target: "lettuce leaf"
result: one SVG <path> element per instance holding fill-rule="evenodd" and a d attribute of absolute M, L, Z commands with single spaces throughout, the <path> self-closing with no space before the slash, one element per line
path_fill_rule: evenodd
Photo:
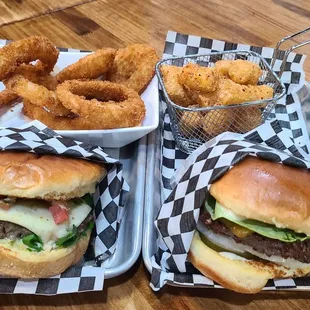
<path fill-rule="evenodd" d="M 39 252 L 43 250 L 43 243 L 42 239 L 38 236 L 34 234 L 31 234 L 24 237 L 23 236 L 22 242 L 27 246 L 29 251 L 34 251 Z"/>
<path fill-rule="evenodd" d="M 88 225 L 86 229 L 80 233 L 79 233 L 77 228 L 74 224 L 72 230 L 68 232 L 69 233 L 65 236 L 60 238 L 55 242 L 57 247 L 63 248 L 72 246 L 77 243 L 80 239 L 81 238 L 86 236 L 88 231 L 90 231 L 92 230 L 94 226 L 94 221 L 93 223 L 92 221 L 88 223 Z"/>
<path fill-rule="evenodd" d="M 251 219 L 244 218 L 237 215 L 232 211 L 225 208 L 212 197 L 211 196 L 205 200 L 205 208 L 207 212 L 211 215 L 212 220 L 216 220 L 222 218 L 246 228 L 261 235 L 272 239 L 276 239 L 285 242 L 290 242 L 303 241 L 309 238 L 306 234 L 301 233 L 297 233 L 292 230 L 283 228 L 277 228 L 276 226 Z"/>

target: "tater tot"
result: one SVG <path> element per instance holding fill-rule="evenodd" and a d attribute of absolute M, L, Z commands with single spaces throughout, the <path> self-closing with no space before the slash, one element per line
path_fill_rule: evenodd
<path fill-rule="evenodd" d="M 208 140 L 224 132 L 229 130 L 232 125 L 234 119 L 234 115 L 232 111 L 228 109 L 220 109 L 218 110 L 212 110 L 206 113 L 206 115 L 202 118 L 201 123 L 202 121 L 202 129 L 204 130 L 205 136 Z"/>
<path fill-rule="evenodd" d="M 244 107 L 236 108 L 233 109 L 235 113 L 234 123 L 233 125 L 234 131 L 241 133 L 245 133 L 255 128 L 261 124 L 262 120 L 262 114 L 261 110 L 257 107 L 253 107 L 248 106 Z"/>
<path fill-rule="evenodd" d="M 229 78 L 229 74 L 228 73 L 230 68 L 233 61 L 231 60 L 220 60 L 215 63 L 215 67 L 217 70 L 220 76 L 227 78 Z"/>
<path fill-rule="evenodd" d="M 228 72 L 230 79 L 234 81 L 236 83 L 244 85 L 257 85 L 259 79 L 262 73 L 262 71 L 258 65 L 252 62 L 244 60 L 239 59 L 239 60 L 232 61 L 231 65 Z"/>
<path fill-rule="evenodd" d="M 186 107 L 192 104 L 193 103 L 191 98 L 187 93 L 178 80 L 178 76 L 181 72 L 182 71 L 182 67 L 173 66 L 167 65 L 162 65 L 160 69 L 161 71 L 165 87 L 169 97 L 175 104 Z"/>
<path fill-rule="evenodd" d="M 191 137 L 198 133 L 201 126 L 202 113 L 198 112 L 184 111 L 180 119 L 180 129 L 183 134 L 188 137 Z M 188 107 L 195 108 L 200 107 L 197 105 L 192 105 Z"/>
<path fill-rule="evenodd" d="M 197 99 L 197 103 L 201 106 L 224 105 L 238 104 L 246 102 L 271 98 L 273 97 L 273 89 L 266 85 L 255 86 L 251 85 L 241 85 L 234 82 L 229 79 L 225 79 L 221 78 L 219 82 L 218 90 L 213 93 L 200 95 Z"/>
<path fill-rule="evenodd" d="M 200 66 L 196 64 L 190 63 L 183 67 L 182 71 L 179 75 L 179 81 L 182 86 L 189 91 L 198 92 L 213 92 L 217 89 L 218 85 L 219 77 L 218 72 L 213 68 Z"/>
<path fill-rule="evenodd" d="M 250 90 L 251 90 L 254 92 L 256 100 L 261 100 L 268 99 L 273 97 L 273 89 L 267 85 L 258 85 L 256 86 L 249 86 Z"/>

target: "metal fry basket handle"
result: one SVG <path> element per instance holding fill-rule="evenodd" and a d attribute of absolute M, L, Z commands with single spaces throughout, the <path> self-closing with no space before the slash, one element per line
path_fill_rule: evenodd
<path fill-rule="evenodd" d="M 277 58 L 281 44 L 286 41 L 290 40 L 295 37 L 299 36 L 306 33 L 310 31 L 310 27 L 305 29 L 291 35 L 285 37 L 280 40 L 277 44 L 274 50 L 272 58 L 271 67 L 272 68 L 274 68 L 275 62 Z M 282 75 L 283 74 L 286 62 L 289 55 L 292 51 L 306 45 L 310 43 L 310 40 L 308 40 L 301 43 L 294 45 L 286 50 L 285 51 L 284 57 L 282 62 L 278 76 L 279 76 L 280 79 Z"/>

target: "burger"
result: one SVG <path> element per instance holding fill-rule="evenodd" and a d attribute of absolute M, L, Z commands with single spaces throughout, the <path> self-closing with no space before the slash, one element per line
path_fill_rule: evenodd
<path fill-rule="evenodd" d="M 261 290 L 269 279 L 278 278 L 299 277 L 307 275 L 310 271 L 310 174 L 308 170 L 283 165 L 248 156 L 245 160 L 237 164 L 222 177 L 211 185 L 209 193 L 205 200 L 188 256 L 189 260 L 201 273 L 227 288 L 242 293 L 255 293 Z"/>
<path fill-rule="evenodd" d="M 23 278 L 36 278 L 49 277 L 60 273 L 79 261 L 83 256 L 87 248 L 94 223 L 92 212 L 92 198 L 89 194 L 94 193 L 96 185 L 106 174 L 106 169 L 101 165 L 80 159 L 48 155 L 40 155 L 29 153 L 21 153 L 4 151 L 0 153 L 0 275 Z"/>

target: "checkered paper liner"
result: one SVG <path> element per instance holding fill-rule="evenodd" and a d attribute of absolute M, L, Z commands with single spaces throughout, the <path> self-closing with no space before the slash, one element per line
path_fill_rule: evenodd
<path fill-rule="evenodd" d="M 62 137 L 38 121 L 33 121 L 19 128 L 8 128 L 0 129 L 0 151 L 8 150 L 13 151 L 21 151 L 39 154 L 49 154 L 67 156 L 75 158 L 81 158 L 103 164 L 107 165 L 107 176 L 99 183 L 93 196 L 95 208 L 94 207 L 95 225 L 89 247 L 82 260 L 76 265 L 71 267 L 60 275 L 45 279 L 27 280 L 1 277 L 0 280 L 0 293 L 9 293 L 40 294 L 49 295 L 100 290 L 102 290 L 104 281 L 104 269 L 100 266 L 106 259 L 114 253 L 117 243 L 117 236 L 120 224 L 124 214 L 124 205 L 129 188 L 128 184 L 124 180 L 122 174 L 122 164 L 118 161 L 108 156 L 101 147 L 94 146 L 68 138 Z"/>
<path fill-rule="evenodd" d="M 310 143 L 300 106 L 299 98 L 296 93 L 306 81 L 302 66 L 306 56 L 291 53 L 288 60 L 282 79 L 287 89 L 287 95 L 280 100 L 271 114 L 269 121 L 245 135 L 228 133 L 221 135 L 202 146 L 190 156 L 177 149 L 171 130 L 169 117 L 165 103 L 162 99 L 161 136 L 161 156 L 158 160 L 158 171 L 154 173 L 161 176 L 161 199 L 164 203 L 155 224 L 159 233 L 157 242 L 158 251 L 152 258 L 152 273 L 151 286 L 154 290 L 158 290 L 167 282 L 176 285 L 214 287 L 220 287 L 219 285 L 201 275 L 186 259 L 188 249 L 195 229 L 201 203 L 207 192 L 210 181 L 221 175 L 249 153 L 253 156 L 264 156 L 263 153 L 269 154 L 269 160 L 290 164 L 290 160 L 308 166 L 309 155 Z M 251 46 L 207 39 L 189 35 L 185 35 L 168 31 L 163 58 L 193 54 L 204 54 L 208 52 L 238 49 L 255 51 L 260 54 L 270 63 L 273 52 L 272 48 Z M 310 278 L 296 279 L 270 280 L 264 289 L 291 288 L 310 289 Z M 204 173 L 202 185 L 196 181 L 202 179 L 197 171 L 203 166 L 210 167 Z M 281 51 L 276 62 L 275 71 L 279 70 L 283 54 Z M 198 155 L 198 151 L 203 153 L 199 156 L 199 162 L 190 164 Z M 214 146 L 218 154 L 211 151 Z M 191 179 L 186 180 L 188 173 Z M 202 149 L 210 149 L 204 153 Z M 182 185 L 178 185 L 183 178 Z M 209 183 L 205 175 L 208 175 Z"/>
<path fill-rule="evenodd" d="M 278 120 L 273 120 L 262 125 L 246 135 L 228 133 L 224 133 L 204 144 L 190 155 L 176 172 L 170 183 L 172 190 L 162 206 L 155 222 L 159 235 L 158 242 L 159 250 L 152 259 L 152 274 L 151 285 L 154 290 L 158 290 L 167 282 L 185 285 L 199 285 L 213 287 L 220 287 L 215 283 L 198 273 L 187 260 L 187 256 L 199 216 L 201 206 L 212 183 L 222 176 L 235 165 L 249 155 L 274 162 L 296 167 L 310 169 L 310 156 L 297 146 L 293 142 L 287 135 L 287 130 L 282 128 Z M 286 279 L 288 280 L 272 280 L 268 285 L 274 284 L 273 288 L 277 288 L 277 282 L 282 286 L 295 288 L 300 284 L 300 280 Z M 303 284 L 310 288 L 310 278 L 303 278 Z"/>

